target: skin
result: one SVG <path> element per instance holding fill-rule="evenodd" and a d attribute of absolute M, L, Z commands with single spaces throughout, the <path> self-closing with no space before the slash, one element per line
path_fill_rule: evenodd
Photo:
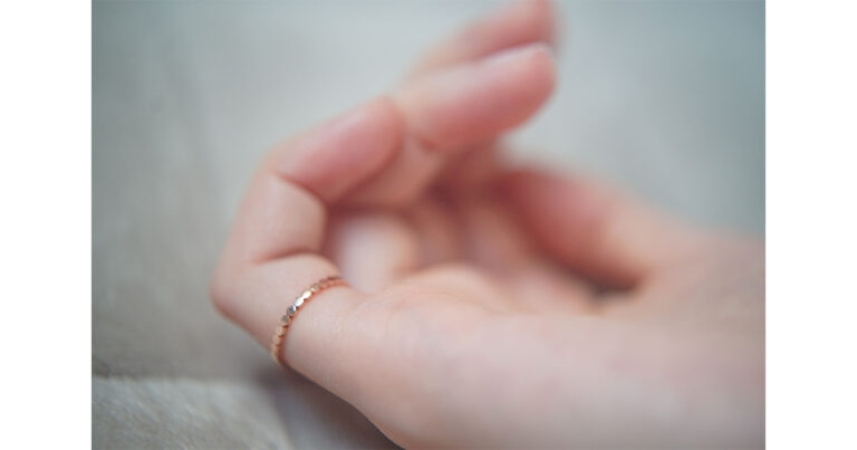
<path fill-rule="evenodd" d="M 503 161 L 501 135 L 528 120 L 551 95 L 555 78 L 551 47 L 556 31 L 553 9 L 544 1 L 512 3 L 432 48 L 398 89 L 292 138 L 270 151 L 250 184 L 212 281 L 211 294 L 216 308 L 267 347 L 280 317 L 298 294 L 318 279 L 340 272 L 352 286 L 328 289 L 305 304 L 288 330 L 283 355 L 292 368 L 354 405 L 395 442 L 405 447 L 754 448 L 764 447 L 764 246 L 756 239 L 699 229 L 672 218 L 612 188 L 579 175 L 555 174 L 534 168 L 513 169 Z"/>

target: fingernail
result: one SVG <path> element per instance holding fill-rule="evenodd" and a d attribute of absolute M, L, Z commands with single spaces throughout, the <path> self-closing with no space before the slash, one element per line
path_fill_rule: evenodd
<path fill-rule="evenodd" d="M 542 54 L 552 58 L 553 53 L 551 49 L 547 44 L 539 42 L 539 43 L 530 44 L 509 49 L 493 54 L 483 59 L 482 62 L 486 65 L 494 66 L 495 65 L 504 65 L 527 60 L 533 57 L 537 57 Z"/>

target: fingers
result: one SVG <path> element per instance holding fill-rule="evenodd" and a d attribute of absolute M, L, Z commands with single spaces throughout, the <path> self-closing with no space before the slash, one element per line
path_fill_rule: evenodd
<path fill-rule="evenodd" d="M 588 285 L 535 250 L 532 240 L 518 219 L 512 215 L 504 203 L 483 195 L 473 198 L 466 198 L 466 194 L 460 192 L 456 207 L 459 213 L 459 221 L 464 235 L 461 240 L 466 243 L 465 250 L 467 257 L 481 267 L 489 268 L 500 284 L 509 286 L 514 298 L 514 306 L 529 312 L 554 312 L 563 311 L 577 314 L 591 311 L 592 293 Z"/>
<path fill-rule="evenodd" d="M 263 345 L 267 346 L 279 318 L 302 291 L 321 278 L 338 273 L 333 264 L 317 255 L 324 238 L 327 205 L 337 201 L 341 195 L 372 176 L 400 148 L 403 127 L 397 110 L 389 99 L 380 99 L 359 107 L 341 117 L 300 135 L 272 151 L 252 180 L 239 210 L 212 283 L 212 297 L 219 310 L 243 327 Z M 309 302 L 301 312 L 301 319 L 314 315 L 312 310 L 322 305 L 334 317 L 344 317 L 346 306 L 360 298 L 352 289 L 337 287 L 321 294 L 325 299 Z M 290 330 L 288 340 L 310 341 L 309 347 L 337 345 L 316 329 L 297 324 L 309 320 L 299 320 Z M 310 373 L 319 370 L 311 362 L 294 360 Z M 293 347 L 287 341 L 286 352 Z"/>
<path fill-rule="evenodd" d="M 541 243 L 543 248 L 571 267 L 602 283 L 622 287 L 630 287 L 658 268 L 676 259 L 694 243 L 693 232 L 671 219 L 593 182 L 574 177 L 565 178 L 537 171 L 522 171 L 510 175 L 504 182 L 504 189 L 537 241 Z"/>
<path fill-rule="evenodd" d="M 508 172 L 509 163 L 504 156 L 505 147 L 502 141 L 494 140 L 474 146 L 471 150 L 452 157 L 439 176 L 438 184 L 441 189 L 453 195 L 457 192 L 469 192 L 475 194 L 480 191 L 484 192 L 493 190 L 498 179 Z"/>
<path fill-rule="evenodd" d="M 382 98 L 357 108 L 336 119 L 300 135 L 273 150 L 264 161 L 251 183 L 239 210 L 222 260 L 232 266 L 263 262 L 300 252 L 317 251 L 323 237 L 325 218 L 325 204 L 337 201 L 343 193 L 355 187 L 376 173 L 400 148 L 403 134 L 400 115 L 390 100 Z"/>
<path fill-rule="evenodd" d="M 419 238 L 412 227 L 397 215 L 389 212 L 355 212 L 341 215 L 332 221 L 329 227 L 325 253 L 339 268 L 346 279 L 358 290 L 365 293 L 375 293 L 407 274 L 419 268 L 421 260 L 421 252 Z"/>
<path fill-rule="evenodd" d="M 543 45 L 535 44 L 498 53 L 479 61 L 465 63 L 438 71 L 409 83 L 394 95 L 407 131 L 403 152 L 385 168 L 384 173 L 350 196 L 349 201 L 354 204 L 399 206 L 413 200 L 434 178 L 450 154 L 492 139 L 497 135 L 519 125 L 532 116 L 547 99 L 552 91 L 555 83 L 554 65 L 551 55 Z"/>
<path fill-rule="evenodd" d="M 557 29 L 555 13 L 550 3 L 545 0 L 529 0 L 514 2 L 473 23 L 431 49 L 412 72 L 411 79 L 440 68 L 481 58 L 501 50 L 537 42 L 554 45 Z"/>
<path fill-rule="evenodd" d="M 268 158 L 277 174 L 306 188 L 327 202 L 336 201 L 347 191 L 374 175 L 392 160 L 400 151 L 404 136 L 404 126 L 402 114 L 390 99 L 383 97 L 370 102 L 303 134 L 274 150 Z"/>
<path fill-rule="evenodd" d="M 319 255 L 326 237 L 328 207 L 335 204 L 386 206 L 411 201 L 433 178 L 449 154 L 490 138 L 525 121 L 546 100 L 554 85 L 553 61 L 544 46 L 531 44 L 493 54 L 472 53 L 478 60 L 454 58 L 455 64 L 434 70 L 406 84 L 391 97 L 373 101 L 284 143 L 270 153 L 252 180 L 237 216 L 211 286 L 212 298 L 221 312 L 239 324 L 266 347 L 281 315 L 297 296 L 315 281 L 339 272 L 332 262 Z M 345 325 L 365 296 L 348 287 L 338 287 L 325 291 L 304 306 L 288 332 L 284 353 L 291 366 L 341 396 L 346 384 L 360 378 L 346 375 L 361 371 L 360 361 L 371 361 L 371 355 L 360 353 L 371 346 L 373 330 Z M 368 256 L 353 254 L 338 257 L 353 274 L 362 269 L 360 277 L 382 285 L 385 277 L 410 264 L 409 244 L 397 245 L 392 264 L 370 268 L 358 264 Z M 345 232 L 367 238 L 366 227 Z M 358 314 L 362 323 L 376 320 L 365 312 Z M 400 227 L 386 220 L 390 234 Z M 412 239 L 403 235 L 402 244 Z"/>
<path fill-rule="evenodd" d="M 555 81 L 555 69 L 550 51 L 542 44 L 533 44 L 502 51 L 478 61 L 459 65 L 435 72 L 411 83 L 396 95 L 397 102 L 406 113 L 408 128 L 411 133 L 430 150 L 439 151 L 453 150 L 491 138 L 512 127 L 519 125 L 534 113 L 551 94 Z"/>
<path fill-rule="evenodd" d="M 467 260 L 472 261 L 479 267 L 485 267 L 501 275 L 513 273 L 532 261 L 535 256 L 530 240 L 501 204 L 486 196 L 469 198 L 462 192 L 455 200 L 455 207 L 462 235 L 463 251 Z"/>
<path fill-rule="evenodd" d="M 545 44 L 552 43 L 555 32 L 554 13 L 548 1 L 537 0 L 515 2 L 469 27 L 433 48 L 395 96 L 406 118 L 409 135 L 403 150 L 383 174 L 351 196 L 352 204 L 400 206 L 408 203 L 419 195 L 448 161 L 452 152 L 462 152 L 481 140 L 488 140 L 527 119 L 541 106 L 550 94 L 555 84 L 553 62 Z"/>
<path fill-rule="evenodd" d="M 461 256 L 461 239 L 458 224 L 449 205 L 433 196 L 427 196 L 404 212 L 409 224 L 415 232 L 419 243 L 422 267 L 454 261 Z"/>

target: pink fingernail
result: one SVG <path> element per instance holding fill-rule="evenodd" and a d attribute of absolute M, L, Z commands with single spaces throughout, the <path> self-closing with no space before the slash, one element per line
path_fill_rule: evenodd
<path fill-rule="evenodd" d="M 525 60 L 533 56 L 538 55 L 543 53 L 550 57 L 553 54 L 551 49 L 546 43 L 536 43 L 512 48 L 491 55 L 483 59 L 482 62 L 487 65 L 502 65 L 518 61 Z"/>

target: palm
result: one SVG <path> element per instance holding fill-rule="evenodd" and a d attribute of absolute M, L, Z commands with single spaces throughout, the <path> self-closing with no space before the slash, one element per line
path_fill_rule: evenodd
<path fill-rule="evenodd" d="M 586 415 L 591 408 L 602 408 L 607 404 L 624 411 L 633 424 L 651 426 L 646 410 L 674 392 L 674 383 L 690 383 L 698 372 L 685 372 L 678 377 L 660 378 L 667 373 L 680 373 L 686 367 L 723 374 L 722 384 L 708 387 L 723 390 L 758 372 L 757 365 L 748 372 L 736 370 L 758 359 L 762 303 L 757 301 L 760 277 L 736 273 L 733 264 L 760 268 L 759 252 L 736 245 L 734 249 L 715 238 L 689 237 L 690 243 L 663 242 L 679 247 L 662 266 L 626 289 L 598 295 L 593 282 L 556 259 L 558 255 L 542 251 L 541 239 L 520 220 L 513 200 L 503 193 L 503 178 L 482 181 L 465 194 L 445 184 L 434 187 L 405 209 L 334 213 L 324 250 L 356 287 L 373 295 L 366 317 L 379 317 L 379 324 L 361 324 L 380 332 L 367 341 L 381 346 L 364 350 L 374 355 L 372 376 L 396 382 L 377 386 L 363 410 L 387 433 L 399 442 L 421 444 L 464 443 L 468 432 L 446 425 L 447 436 L 414 436 L 389 417 L 419 423 L 468 417 L 499 406 L 510 390 L 518 392 L 520 406 L 529 405 L 541 414 Z M 618 384 L 654 377 L 643 398 L 629 400 L 619 395 L 599 395 L 595 404 L 579 402 L 570 410 L 567 404 L 556 405 L 537 394 L 545 385 L 545 373 L 569 376 L 580 390 L 620 393 L 605 377 Z M 589 436 L 603 444 L 607 430 L 566 430 L 570 435 L 544 435 L 545 429 L 530 430 L 539 435 L 528 435 L 516 426 L 514 436 L 497 435 L 494 444 L 527 444 L 542 439 Z M 391 392 L 437 408 L 421 408 L 416 417 L 389 398 Z M 444 396 L 458 400 L 438 405 L 430 399 L 440 394 L 433 377 L 444 380 Z M 704 402 L 706 392 L 691 390 L 679 402 Z M 497 428 L 514 427 L 515 415 L 494 417 Z M 651 355 L 653 346 L 660 350 L 660 359 L 653 362 L 632 355 Z M 742 330 L 744 335 L 726 336 L 727 330 Z M 545 349 L 554 349 L 553 358 L 542 358 Z M 681 423 L 681 417 L 670 416 L 669 424 Z M 514 381 L 501 378 L 505 374 L 516 374 Z M 568 349 L 583 342 L 587 349 Z M 577 364 L 569 365 L 567 358 L 577 358 Z M 414 381 L 415 366 L 422 377 Z M 622 360 L 620 372 L 612 366 Z M 576 366 L 586 361 L 586 371 Z M 487 444 L 484 438 L 473 444 Z"/>

